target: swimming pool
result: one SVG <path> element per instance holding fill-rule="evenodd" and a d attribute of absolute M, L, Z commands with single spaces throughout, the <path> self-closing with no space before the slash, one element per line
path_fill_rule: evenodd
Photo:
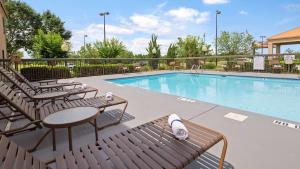
<path fill-rule="evenodd" d="M 114 79 L 108 80 L 114 83 L 142 88 L 153 91 L 175 95 L 177 96 L 189 98 L 216 104 L 266 115 L 285 119 L 300 122 L 300 80 L 267 78 L 252 77 L 230 76 L 203 74 L 181 73 L 169 73 L 167 74 L 163 74 L 137 77 Z"/>

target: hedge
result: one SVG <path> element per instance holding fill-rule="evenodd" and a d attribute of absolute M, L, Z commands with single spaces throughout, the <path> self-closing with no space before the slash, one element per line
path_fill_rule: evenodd
<path fill-rule="evenodd" d="M 68 68 L 60 66 L 51 67 L 47 66 L 42 66 L 44 67 L 32 67 L 22 68 L 21 70 L 21 74 L 31 81 L 35 81 L 49 79 L 57 79 L 70 78 L 71 76 L 70 70 Z"/>
<path fill-rule="evenodd" d="M 122 73 L 120 69 L 119 71 L 120 66 L 117 64 L 103 64 L 99 65 L 86 65 L 79 67 L 74 67 L 73 70 L 74 76 L 78 77 L 85 76 L 89 76 L 106 75 L 111 74 Z M 126 73 L 134 72 L 134 68 L 133 64 L 125 64 L 122 66 L 128 67 L 128 71 Z"/>

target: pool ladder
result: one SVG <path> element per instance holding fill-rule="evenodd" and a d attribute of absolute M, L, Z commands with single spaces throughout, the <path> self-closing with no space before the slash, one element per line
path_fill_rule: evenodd
<path fill-rule="evenodd" d="M 203 71 L 202 66 L 200 65 L 193 64 L 191 70 L 189 71 L 193 72 L 194 69 L 197 74 L 199 69 L 200 70 L 201 70 L 202 73 Z"/>

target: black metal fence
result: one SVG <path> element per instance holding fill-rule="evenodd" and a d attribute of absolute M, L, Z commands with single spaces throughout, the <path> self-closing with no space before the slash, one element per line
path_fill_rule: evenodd
<path fill-rule="evenodd" d="M 172 70 L 177 69 L 188 70 L 201 68 L 202 69 L 206 69 L 221 71 L 231 71 L 250 72 L 254 71 L 280 73 L 299 73 L 300 69 L 300 54 L 282 54 L 278 55 L 258 55 L 264 57 L 264 70 L 257 70 L 253 69 L 254 65 L 254 55 L 218 56 L 211 56 L 188 58 L 113 58 L 77 58 L 55 59 L 23 59 L 17 63 L 13 63 L 15 68 L 32 81 L 37 80 L 55 78 L 64 78 L 75 77 L 90 76 L 111 74 L 129 72 L 159 70 Z M 287 63 L 287 56 L 292 56 L 292 62 Z M 5 60 L 4 62 L 9 62 L 9 60 Z"/>

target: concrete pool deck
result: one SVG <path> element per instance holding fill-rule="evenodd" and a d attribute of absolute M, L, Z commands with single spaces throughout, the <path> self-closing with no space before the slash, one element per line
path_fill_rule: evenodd
<path fill-rule="evenodd" d="M 175 72 L 173 71 L 157 71 L 153 72 L 136 73 L 76 78 L 74 80 L 82 82 L 99 89 L 102 94 L 109 91 L 128 100 L 129 104 L 126 112 L 136 118 L 134 119 L 105 129 L 99 132 L 101 137 L 106 137 L 113 134 L 172 113 L 176 113 L 183 118 L 187 119 L 195 123 L 203 125 L 223 133 L 227 137 L 229 146 L 226 157 L 228 164 L 227 168 L 246 169 L 260 168 L 265 169 L 300 168 L 298 161 L 300 153 L 300 129 L 295 129 L 273 124 L 273 120 L 283 120 L 276 118 L 217 105 L 200 101 L 197 101 L 193 103 L 180 100 L 176 96 L 155 92 L 128 86 L 121 86 L 105 81 L 105 79 L 165 73 Z M 49 137 L 34 154 L 47 161 L 57 154 L 68 151 L 66 132 L 62 130 L 57 135 L 58 151 L 54 152 L 52 150 L 51 138 Z M 94 137 L 93 128 L 88 126 L 81 126 L 74 130 L 74 148 L 90 143 L 94 142 Z M 290 78 L 299 79 L 298 75 L 261 73 L 245 73 L 223 72 L 206 71 L 203 73 L 251 76 Z M 36 130 L 38 131 L 17 135 L 12 137 L 17 143 L 25 147 L 29 147 L 32 142 L 42 134 L 45 130 Z M 242 122 L 223 117 L 230 112 L 244 115 L 248 118 Z M 209 153 L 217 157 L 220 156 L 222 143 L 209 150 Z M 213 165 L 209 166 L 199 165 L 195 162 L 187 168 L 214 168 Z"/>

